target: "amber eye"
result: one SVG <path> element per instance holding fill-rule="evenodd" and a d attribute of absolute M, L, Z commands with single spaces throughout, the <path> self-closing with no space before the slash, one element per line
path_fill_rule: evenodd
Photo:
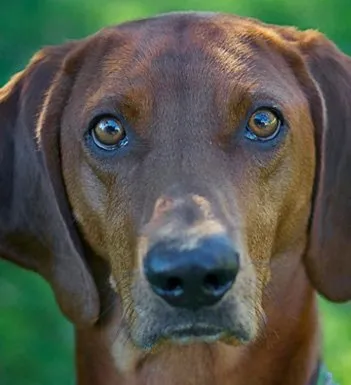
<path fill-rule="evenodd" d="M 247 132 L 246 136 L 252 140 L 269 140 L 274 138 L 279 131 L 281 126 L 282 122 L 277 113 L 270 109 L 264 108 L 255 111 L 251 116 L 248 122 L 247 127 Z"/>
<path fill-rule="evenodd" d="M 99 147 L 106 150 L 113 150 L 117 148 L 121 147 L 127 144 L 127 138 L 125 130 L 122 124 L 118 119 L 111 117 L 103 117 L 95 123 L 91 130 L 91 133 L 94 143 Z"/>

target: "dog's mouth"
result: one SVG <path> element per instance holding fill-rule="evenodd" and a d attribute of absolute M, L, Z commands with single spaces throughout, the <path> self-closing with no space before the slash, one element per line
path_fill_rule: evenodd
<path fill-rule="evenodd" d="M 253 339 L 255 332 L 254 323 L 250 324 L 250 322 L 244 323 L 239 319 L 233 320 L 229 316 L 223 320 L 225 313 L 216 312 L 217 316 L 216 318 L 212 312 L 209 314 L 203 314 L 203 317 L 191 317 L 191 314 L 182 314 L 183 316 L 176 314 L 161 314 L 165 317 L 160 317 L 152 322 L 148 319 L 139 319 L 137 324 L 133 330 L 132 338 L 135 344 L 144 350 L 148 350 L 152 349 L 158 345 L 168 344 L 183 345 L 203 343 L 210 344 L 220 342 L 233 346 L 245 344 Z M 222 320 L 218 320 L 219 314 L 222 314 Z M 197 320 L 193 318 L 203 318 Z"/>
<path fill-rule="evenodd" d="M 181 327 L 178 327 L 167 330 L 164 337 L 174 343 L 183 345 L 186 344 L 197 343 L 201 342 L 206 343 L 211 343 L 219 341 L 227 335 L 226 331 L 220 328 L 214 326 L 208 325 L 204 325 L 200 324 L 198 325 L 194 324 Z"/>

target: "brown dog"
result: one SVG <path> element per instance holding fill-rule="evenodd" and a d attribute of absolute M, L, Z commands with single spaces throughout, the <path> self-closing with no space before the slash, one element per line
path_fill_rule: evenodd
<path fill-rule="evenodd" d="M 132 22 L 104 30 L 87 39 L 41 50 L 26 68 L 0 90 L 0 255 L 40 274 L 50 283 L 62 311 L 76 326 L 78 384 L 83 385 L 299 385 L 316 384 L 320 354 L 316 291 L 335 302 L 351 299 L 351 126 L 351 60 L 319 33 L 266 25 L 254 20 L 220 14 L 178 13 Z"/>

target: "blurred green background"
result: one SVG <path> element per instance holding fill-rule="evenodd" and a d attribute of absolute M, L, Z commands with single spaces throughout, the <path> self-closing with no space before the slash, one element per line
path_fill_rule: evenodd
<path fill-rule="evenodd" d="M 4 84 L 13 73 L 21 69 L 35 51 L 45 44 L 61 43 L 68 39 L 82 37 L 92 33 L 104 26 L 157 13 L 179 10 L 213 10 L 230 12 L 259 18 L 267 22 L 293 25 L 303 28 L 315 28 L 325 33 L 345 52 L 351 54 L 351 0 L 174 0 L 4 0 L 0 0 L 0 85 Z M 0 385 L 74 385 L 73 342 L 72 326 L 60 315 L 48 285 L 35 275 L 0 261 Z M 324 352 L 327 365 L 340 385 L 351 385 L 351 305 L 334 305 L 320 299 L 324 336 Z"/>

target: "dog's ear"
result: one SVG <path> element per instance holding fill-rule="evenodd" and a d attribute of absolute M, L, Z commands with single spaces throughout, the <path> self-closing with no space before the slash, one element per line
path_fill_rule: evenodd
<path fill-rule="evenodd" d="M 70 91 L 83 56 L 82 42 L 71 42 L 62 46 L 45 48 L 34 57 L 25 70 L 13 77 L 7 85 L 0 89 L 0 256 L 41 274 L 51 285 L 61 310 L 74 323 L 79 325 L 96 322 L 99 314 L 99 300 L 97 290 L 84 257 L 83 248 L 72 218 L 63 182 L 60 163 L 60 118 L 69 97 Z"/>
<path fill-rule="evenodd" d="M 310 280 L 318 291 L 327 298 L 334 301 L 345 301 L 351 299 L 351 58 L 345 55 L 331 42 L 320 33 L 312 31 L 301 32 L 298 44 L 303 56 L 308 71 L 314 83 L 314 91 L 309 89 L 310 103 L 315 129 L 315 136 L 317 152 L 317 164 L 314 197 L 310 226 L 309 242 L 305 256 L 305 264 Z"/>

